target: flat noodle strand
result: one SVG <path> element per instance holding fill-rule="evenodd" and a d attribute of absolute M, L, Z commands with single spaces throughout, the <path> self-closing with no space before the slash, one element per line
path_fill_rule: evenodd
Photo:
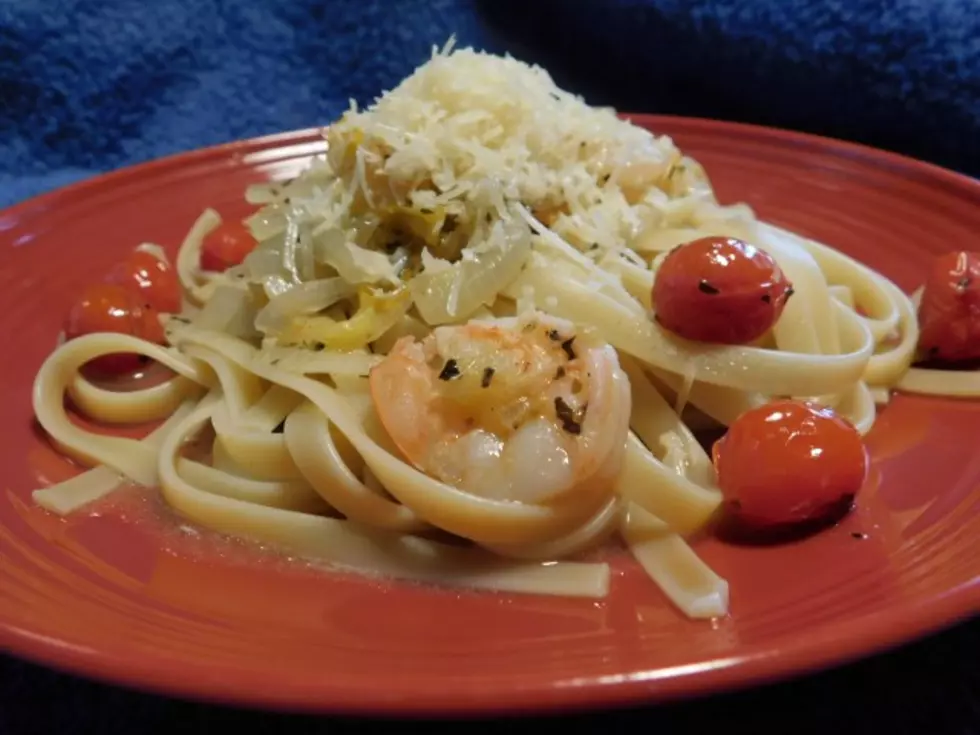
<path fill-rule="evenodd" d="M 609 573 L 607 565 L 569 562 L 546 564 L 525 564 L 501 561 L 483 552 L 452 547 L 412 536 L 373 531 L 359 526 L 355 531 L 348 522 L 317 515 L 268 507 L 201 491 L 183 479 L 177 469 L 181 445 L 204 429 L 222 395 L 212 394 L 203 401 L 168 434 L 159 453 L 159 474 L 161 491 L 169 505 L 189 519 L 221 533 L 247 537 L 276 545 L 306 558 L 377 575 L 477 588 L 583 597 L 604 597 L 608 589 Z"/>

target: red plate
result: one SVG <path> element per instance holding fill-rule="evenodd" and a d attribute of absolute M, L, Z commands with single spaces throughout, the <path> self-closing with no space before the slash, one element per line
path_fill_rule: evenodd
<path fill-rule="evenodd" d="M 203 207 L 211 205 L 229 216 L 247 211 L 240 197 L 249 182 L 294 175 L 319 144 L 309 131 L 222 146 L 138 166 L 46 195 L 0 213 L 0 327 L 5 351 L 0 388 L 4 410 L 0 467 L 0 646 L 16 654 L 84 674 L 179 695 L 290 709 L 383 713 L 462 713 L 596 706 L 700 694 L 814 669 L 880 650 L 977 612 L 980 607 L 980 403 L 898 396 L 884 411 L 870 437 L 873 469 L 856 512 L 837 528 L 789 546 L 738 547 L 707 539 L 697 548 L 732 587 L 732 616 L 714 624 L 684 621 L 626 555 L 616 555 L 611 595 L 603 602 L 483 595 L 373 582 L 304 569 L 241 547 L 180 532 L 148 499 L 125 495 L 97 515 L 61 520 L 31 505 L 29 491 L 73 472 L 34 429 L 29 395 L 35 371 L 52 346 L 64 312 L 81 284 L 102 275 L 125 251 L 146 239 L 174 247 Z M 708 168 L 723 201 L 749 201 L 761 217 L 837 246 L 913 289 L 931 255 L 974 243 L 980 228 L 980 183 L 894 154 L 814 137 L 728 123 L 638 116 L 636 121 L 670 135 Z"/>

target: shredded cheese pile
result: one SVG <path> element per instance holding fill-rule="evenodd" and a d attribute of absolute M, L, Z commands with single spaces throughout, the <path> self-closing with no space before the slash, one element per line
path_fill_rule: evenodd
<path fill-rule="evenodd" d="M 545 70 L 517 60 L 464 49 L 452 51 L 451 43 L 392 90 L 385 93 L 364 111 L 353 107 L 324 133 L 330 145 L 329 164 L 344 179 L 354 200 L 361 195 L 367 208 L 376 210 L 387 205 L 407 207 L 417 213 L 441 213 L 452 218 L 453 226 L 467 226 L 477 213 L 488 212 L 507 220 L 507 201 L 520 202 L 555 233 L 583 252 L 628 248 L 641 233 L 656 227 L 671 213 L 671 201 L 714 202 L 701 167 L 684 157 L 669 137 L 655 135 L 620 118 L 611 109 L 590 107 L 579 97 L 558 88 Z"/>

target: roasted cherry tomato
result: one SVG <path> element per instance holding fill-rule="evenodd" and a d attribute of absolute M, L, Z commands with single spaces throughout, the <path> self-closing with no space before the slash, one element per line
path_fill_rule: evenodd
<path fill-rule="evenodd" d="M 667 255 L 657 271 L 652 292 L 655 317 L 663 327 L 687 339 L 712 343 L 745 344 L 758 339 L 775 324 L 793 291 L 792 287 L 773 258 L 764 251 L 737 239 L 724 237 L 706 237 L 677 247 Z"/>
<path fill-rule="evenodd" d="M 181 311 L 181 290 L 175 271 L 168 263 L 150 252 L 142 250 L 134 250 L 110 272 L 106 281 L 129 288 L 137 295 L 142 304 L 162 313 L 177 313 Z"/>
<path fill-rule="evenodd" d="M 65 339 L 69 340 L 88 334 L 103 332 L 119 333 L 134 336 L 151 342 L 164 343 L 164 334 L 155 310 L 143 306 L 138 295 L 128 288 L 117 284 L 97 283 L 89 286 L 70 309 L 65 326 Z M 140 355 L 126 353 L 104 355 L 91 362 L 90 366 L 99 372 L 107 374 L 121 374 L 135 371 L 141 364 Z"/>
<path fill-rule="evenodd" d="M 743 413 L 714 445 L 712 452 L 719 485 L 731 515 L 746 524 L 755 527 L 773 527 L 821 519 L 853 498 L 864 482 L 868 468 L 867 454 L 862 439 L 853 425 L 828 408 L 811 403 L 791 400 L 779 400 Z"/>
<path fill-rule="evenodd" d="M 222 272 L 233 266 L 242 263 L 247 255 L 253 250 L 257 243 L 248 228 L 241 221 L 234 220 L 224 222 L 209 234 L 203 241 L 200 259 L 201 270 Z"/>
<path fill-rule="evenodd" d="M 926 358 L 951 362 L 980 359 L 980 253 L 959 251 L 949 253 L 936 259 L 925 283 L 918 312 L 920 328 L 919 347 Z"/>

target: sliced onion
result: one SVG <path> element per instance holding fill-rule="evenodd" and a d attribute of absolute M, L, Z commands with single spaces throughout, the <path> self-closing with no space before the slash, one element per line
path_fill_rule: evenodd
<path fill-rule="evenodd" d="M 506 222 L 498 221 L 491 231 L 486 243 L 476 248 L 464 250 L 464 258 L 448 267 L 429 268 L 410 282 L 409 286 L 417 309 L 425 322 L 431 325 L 451 323 L 466 320 L 481 307 L 492 305 L 498 294 L 518 277 L 531 250 L 530 232 L 523 222 Z"/>
<path fill-rule="evenodd" d="M 269 276 L 261 283 L 268 299 L 273 299 L 285 293 L 296 285 L 282 276 Z"/>
<path fill-rule="evenodd" d="M 283 205 L 273 204 L 260 210 L 246 219 L 245 223 L 257 241 L 261 242 L 280 235 L 287 227 L 287 214 L 286 209 Z"/>
<path fill-rule="evenodd" d="M 287 275 L 284 269 L 282 261 L 282 252 L 278 242 L 267 241 L 260 244 L 250 253 L 246 257 L 243 264 L 250 279 L 256 282 L 261 282 L 269 276 L 276 276 L 283 277 Z"/>
<path fill-rule="evenodd" d="M 340 277 L 348 283 L 357 284 L 377 284 L 386 282 L 394 285 L 400 283 L 390 259 L 383 253 L 362 248 L 348 241 L 345 232 L 338 228 L 332 228 L 317 235 L 315 242 L 315 255 L 318 262 L 328 265 L 335 269 Z"/>
<path fill-rule="evenodd" d="M 201 329 L 226 333 L 241 339 L 252 342 L 259 336 L 255 328 L 256 308 L 252 295 L 245 284 L 220 284 L 198 314 L 194 317 L 193 325 Z"/>
<path fill-rule="evenodd" d="M 276 241 L 267 241 L 258 245 L 246 258 L 241 267 L 248 281 L 261 285 L 269 299 L 273 299 L 294 287 L 296 283 L 284 265 L 281 239 L 277 237 Z"/>
<path fill-rule="evenodd" d="M 276 182 L 262 182 L 264 183 L 253 184 L 247 187 L 245 193 L 245 197 L 246 201 L 252 204 L 267 204 L 279 201 L 282 194 L 282 185 Z"/>
<path fill-rule="evenodd" d="M 307 227 L 301 227 L 299 231 L 299 236 L 296 244 L 295 259 L 296 267 L 300 280 L 304 282 L 316 279 L 316 268 L 314 254 L 314 244 Z"/>
<path fill-rule="evenodd" d="M 277 334 L 290 325 L 295 317 L 313 314 L 331 306 L 341 299 L 353 296 L 356 292 L 354 286 L 338 277 L 312 281 L 296 286 L 273 298 L 258 313 L 255 320 L 255 328 L 267 334 Z"/>
<path fill-rule="evenodd" d="M 294 201 L 311 198 L 314 194 L 316 185 L 327 183 L 333 176 L 332 172 L 322 166 L 317 166 L 316 161 L 298 178 L 285 181 L 272 181 L 253 184 L 246 188 L 245 198 L 249 203 L 261 205 L 284 205 L 286 199 Z"/>
<path fill-rule="evenodd" d="M 292 212 L 288 218 L 282 246 L 282 260 L 283 270 L 288 274 L 287 278 L 291 279 L 294 284 L 299 284 L 302 280 L 298 271 L 297 260 L 297 249 L 299 238 L 299 224 L 297 219 Z"/>

